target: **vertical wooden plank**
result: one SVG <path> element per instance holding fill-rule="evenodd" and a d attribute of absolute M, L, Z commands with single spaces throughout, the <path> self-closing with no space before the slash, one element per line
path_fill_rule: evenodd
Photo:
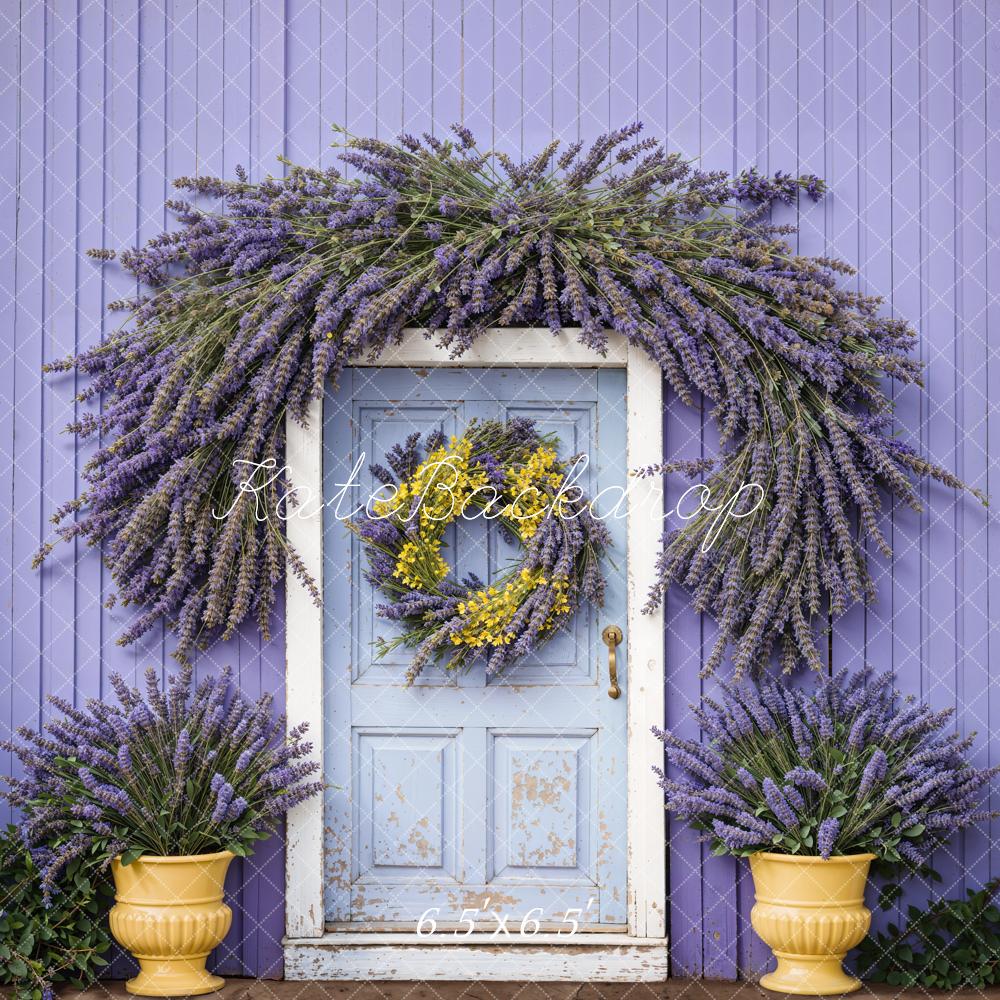
<path fill-rule="evenodd" d="M 985 170 L 988 190 L 996 190 L 1000 181 L 1000 10 L 994 5 L 986 5 L 985 86 Z M 992 767 L 1000 760 L 1000 741 L 993 736 L 1000 713 L 1000 631 L 992 627 L 987 633 L 990 679 L 985 708 L 986 725 L 980 728 L 984 740 L 989 733 L 989 762 Z M 996 198 L 988 198 L 983 217 L 986 228 L 986 279 L 988 288 L 995 289 L 1000 278 L 1000 211 Z M 992 393 L 989 402 L 986 425 L 988 446 L 987 489 L 996 489 L 1000 468 L 1000 406 L 996 393 Z M 987 518 L 986 544 L 988 565 L 996 567 L 1000 553 L 1000 520 L 993 516 Z M 1000 297 L 991 291 L 987 302 L 986 320 L 989 343 L 995 345 L 1000 325 Z M 992 820 L 988 869 L 992 877 L 1000 870 L 1000 822 Z M 1000 574 L 994 570 L 989 575 L 987 590 L 988 607 L 1000 608 Z M 985 365 L 987 384 L 992 386 L 1000 376 L 995 350 L 986 352 Z M 989 808 L 997 809 L 998 795 L 995 788 L 990 795 Z"/>
<path fill-rule="evenodd" d="M 224 4 L 199 4 L 197 10 L 197 23 L 196 45 L 180 43 L 193 51 L 197 64 L 195 79 L 197 88 L 196 137 L 197 170 L 200 175 L 223 176 L 225 165 L 225 62 L 226 25 Z M 174 79 L 174 86 L 182 85 L 182 81 Z"/>
<path fill-rule="evenodd" d="M 734 164 L 734 112 L 736 83 L 733 4 L 724 0 L 706 0 L 702 3 L 699 57 L 701 91 L 699 108 L 700 168 L 709 171 L 732 171 Z M 737 968 L 738 910 L 735 890 L 738 866 L 736 860 L 728 857 L 713 858 L 706 845 L 702 845 L 702 975 L 714 979 L 735 979 Z M 719 436 L 716 425 L 708 417 L 709 406 L 702 404 L 701 456 L 718 454 Z M 702 615 L 699 662 L 704 663 L 709 656 L 718 636 L 718 629 L 711 616 Z M 711 678 L 702 684 L 700 693 L 718 695 L 717 683 Z"/>
<path fill-rule="evenodd" d="M 432 0 L 408 0 L 404 6 L 405 28 L 403 35 L 403 58 L 402 125 L 404 129 L 418 135 L 423 132 L 433 133 L 435 124 L 434 105 L 435 98 L 433 65 L 434 45 L 434 14 Z"/>
<path fill-rule="evenodd" d="M 472 131 L 481 147 L 486 150 L 494 144 L 493 123 L 493 0 L 462 0 L 462 120 Z"/>
<path fill-rule="evenodd" d="M 893 289 L 892 240 L 892 90 L 887 69 L 891 59 L 891 34 L 888 9 L 859 6 L 850 0 L 834 7 L 833 125 L 837 138 L 833 157 L 849 155 L 843 145 L 849 141 L 839 127 L 842 113 L 849 120 L 853 113 L 851 91 L 846 88 L 855 62 L 851 54 L 856 47 L 857 99 L 857 262 L 861 292 L 886 296 L 887 310 L 891 310 Z M 884 559 L 872 546 L 868 565 L 878 588 L 877 600 L 866 612 L 865 658 L 877 672 L 887 671 L 892 667 L 893 561 Z M 893 508 L 888 504 L 881 520 L 882 530 L 891 546 L 895 547 Z M 835 221 L 832 238 L 834 252 L 846 259 L 850 249 L 848 240 L 840 241 L 840 225 Z M 841 215 L 835 195 L 834 216 L 837 221 Z"/>
<path fill-rule="evenodd" d="M 925 187 L 921 172 L 921 151 L 925 133 L 921 107 L 920 12 L 916 5 L 899 1 L 892 4 L 891 18 L 892 202 L 892 311 L 916 325 L 922 341 L 927 329 L 922 317 L 921 256 L 925 235 L 922 231 L 922 209 Z M 920 608 L 922 519 L 907 508 L 898 507 L 894 513 L 892 664 L 898 689 L 905 694 L 922 695 L 921 668 L 923 657 L 924 628 Z M 893 426 L 917 445 L 917 429 L 921 422 L 922 393 L 915 387 L 897 387 L 893 391 L 896 419 Z M 915 886 L 906 885 L 900 909 L 920 898 Z"/>
<path fill-rule="evenodd" d="M 554 30 L 550 0 L 523 0 L 521 15 L 520 89 L 521 95 L 521 144 L 524 158 L 533 156 L 553 139 L 553 106 L 554 83 L 552 56 Z"/>
<path fill-rule="evenodd" d="M 806 245 L 811 248 L 812 222 L 824 221 L 826 253 L 862 266 L 860 255 L 859 175 L 862 161 L 858 146 L 860 99 L 858 88 L 859 69 L 857 56 L 861 41 L 858 35 L 858 6 L 852 3 L 836 3 L 829 9 L 827 39 L 825 50 L 827 85 L 825 93 L 826 139 L 823 162 L 800 142 L 800 171 L 817 173 L 826 180 L 833 195 L 814 208 L 805 197 L 800 200 L 800 212 Z M 835 623 L 830 642 L 832 669 L 859 669 L 866 663 L 866 608 L 856 605 Z M 869 571 L 876 577 L 888 573 L 892 565 L 872 545 L 867 548 Z M 864 277 L 843 280 L 857 288 Z"/>
<path fill-rule="evenodd" d="M 402 130 L 404 93 L 403 44 L 404 7 L 402 0 L 377 0 L 376 54 L 375 66 L 376 80 L 376 137 L 385 140 L 394 140 Z"/>
<path fill-rule="evenodd" d="M 656 0 L 639 0 L 637 12 L 636 80 L 637 117 L 646 126 L 646 134 L 662 141 L 666 140 L 667 126 L 667 80 L 669 68 L 667 64 L 667 51 L 666 12 Z"/>
<path fill-rule="evenodd" d="M 463 24 L 461 0 L 433 0 L 431 16 L 432 131 L 439 136 L 450 135 L 449 126 L 453 123 L 460 122 L 462 117 L 462 62 L 464 41 L 462 35 Z"/>
<path fill-rule="evenodd" d="M 797 0 L 768 0 L 768 32 L 767 172 L 772 173 L 779 170 L 795 173 L 797 167 L 798 155 L 798 131 L 799 109 L 798 104 L 799 36 L 798 7 Z M 776 205 L 772 210 L 772 219 L 779 224 L 798 224 L 797 206 Z M 794 249 L 798 250 L 798 239 L 793 235 L 789 240 Z"/>
<path fill-rule="evenodd" d="M 985 361 L 989 347 L 987 313 L 989 299 L 986 262 L 987 236 L 984 219 L 988 202 L 986 150 L 986 27 L 984 6 L 965 0 L 958 0 L 955 32 L 957 128 L 957 310 L 957 379 L 959 390 L 956 413 L 959 442 L 956 470 L 970 484 L 985 486 L 987 475 L 987 429 L 989 386 Z M 971 497 L 959 497 L 956 535 L 960 596 L 958 630 L 959 656 L 957 725 L 964 734 L 975 730 L 982 734 L 974 750 L 974 763 L 985 768 L 990 762 L 989 691 L 990 684 L 988 583 L 991 571 L 987 551 L 987 514 Z M 988 821 L 964 832 L 964 874 L 967 888 L 979 888 L 989 879 L 990 825 Z"/>
<path fill-rule="evenodd" d="M 766 113 L 767 35 L 764 3 L 737 3 L 735 15 L 735 77 L 734 170 L 738 171 L 754 166 L 763 167 L 766 154 Z M 751 928 L 749 915 L 754 902 L 754 891 L 748 863 L 742 861 L 736 865 L 735 904 L 737 908 L 737 966 L 740 974 L 753 977 L 770 966 L 769 950 Z"/>
<path fill-rule="evenodd" d="M 81 5 L 76 24 L 81 54 L 77 72 L 78 114 L 74 135 L 77 170 L 78 227 L 77 252 L 104 244 L 104 198 L 105 18 L 103 5 Z M 102 566 L 87 545 L 78 543 L 75 575 L 77 612 L 75 697 L 80 704 L 100 694 L 102 677 Z M 76 350 L 84 350 L 100 341 L 104 319 L 104 268 L 99 264 L 80 257 L 76 269 Z M 77 477 L 72 494 L 77 496 L 83 484 L 78 472 L 97 448 L 96 441 L 75 442 Z M 76 375 L 68 377 L 72 389 L 77 392 L 83 381 Z"/>
<path fill-rule="evenodd" d="M 699 73 L 701 83 L 699 107 L 699 147 L 700 165 L 702 169 L 732 171 L 734 164 L 733 139 L 735 95 L 735 56 L 733 4 L 727 0 L 702 0 L 698 49 Z"/>
<path fill-rule="evenodd" d="M 493 146 L 519 162 L 523 155 L 521 69 L 522 47 L 522 13 L 524 0 L 503 3 L 494 1 L 492 15 L 492 110 Z"/>
<path fill-rule="evenodd" d="M 233 177 L 237 166 L 249 168 L 251 160 L 252 138 L 252 45 L 253 7 L 238 0 L 225 0 L 223 7 L 224 13 L 223 65 L 224 71 L 223 116 L 223 169 L 225 177 Z M 323 50 L 330 54 L 332 47 Z"/>
<path fill-rule="evenodd" d="M 197 155 L 198 169 L 209 173 L 208 163 L 216 161 L 221 151 L 221 165 L 226 176 L 231 177 L 239 164 L 256 176 L 280 171 L 280 164 L 262 162 L 260 151 L 260 124 L 255 113 L 260 101 L 261 76 L 258 41 L 261 28 L 256 7 L 251 4 L 237 6 L 223 4 L 221 23 L 198 9 L 199 32 L 194 44 L 184 45 L 178 40 L 180 67 L 190 58 L 198 61 L 200 98 L 202 78 L 213 79 L 213 70 L 205 64 L 221 51 L 223 75 L 228 84 L 221 96 L 221 110 L 213 103 L 208 114 L 199 108 L 191 109 L 199 124 Z M 227 886 L 239 905 L 234 908 L 233 927 L 214 955 L 217 972 L 232 975 L 258 968 L 253 950 L 258 943 L 254 930 L 257 906 L 248 874 L 248 861 L 236 860 L 227 878 Z M 227 665 L 232 668 L 236 685 L 252 696 L 258 688 L 249 675 L 256 643 L 248 642 L 241 635 L 216 645 L 202 659 L 203 669 L 216 671 Z M 219 152 L 213 148 L 214 140 L 206 134 L 220 110 L 222 143 Z M 178 116 L 176 128 L 185 129 L 186 118 Z"/>
<path fill-rule="evenodd" d="M 11 399 L 14 410 L 12 462 L 17 473 L 10 488 L 13 500 L 12 571 L 11 730 L 20 724 L 37 727 L 41 719 L 42 664 L 40 655 L 42 579 L 30 569 L 30 558 L 38 544 L 44 516 L 41 482 L 43 445 L 38 432 L 43 423 L 43 400 L 39 376 L 45 319 L 45 229 L 44 225 L 46 140 L 45 136 L 47 32 L 45 8 L 37 5 L 24 11 L 19 25 L 18 54 L 19 112 L 18 118 L 17 207 L 14 326 L 13 333 L 15 361 Z M 18 761 L 13 762 L 15 775 L 19 770 Z"/>
<path fill-rule="evenodd" d="M 259 3 L 254 6 L 251 24 L 251 176 L 255 178 L 285 173 L 279 157 L 287 154 L 288 128 L 287 63 L 289 10 L 284 0 L 276 3 Z M 275 961 L 280 961 L 275 939 L 273 893 L 282 880 L 280 861 L 273 872 L 264 864 L 274 858 L 280 840 L 273 838 L 261 847 L 254 856 L 233 866 L 229 882 L 240 891 L 241 914 L 220 950 L 224 961 L 237 969 L 252 970 L 256 973 L 272 975 Z M 264 664 L 270 653 L 264 654 L 255 625 L 246 622 L 232 642 L 216 647 L 212 654 L 217 666 L 231 664 L 241 690 L 253 699 L 274 687 L 274 678 L 265 673 Z M 262 915 L 272 925 L 262 926 Z M 277 687 L 279 705 L 281 687 Z"/>
<path fill-rule="evenodd" d="M 665 140 L 669 151 L 679 153 L 686 158 L 694 157 L 700 152 L 699 117 L 698 110 L 700 94 L 700 42 L 701 16 L 699 0 L 672 0 L 667 10 L 667 126 Z"/>
<path fill-rule="evenodd" d="M 322 55 L 320 62 L 320 88 L 318 98 L 321 112 L 322 130 L 320 165 L 325 169 L 333 165 L 342 170 L 343 166 L 337 158 L 339 151 L 331 146 L 338 136 L 329 127 L 335 124 L 344 125 L 347 119 L 347 96 L 348 92 L 347 53 L 348 38 L 347 21 L 348 0 L 321 0 L 321 25 L 320 32 Z"/>
<path fill-rule="evenodd" d="M 552 104 L 553 132 L 561 141 L 563 150 L 568 145 L 580 139 L 580 5 L 574 0 L 552 0 L 552 67 L 553 83 Z"/>
<path fill-rule="evenodd" d="M 75 11 L 50 9 L 48 35 L 46 98 L 45 223 L 45 315 L 43 358 L 49 360 L 72 354 L 75 344 L 77 240 L 78 221 L 76 137 L 76 98 L 78 49 Z M 76 669 L 76 552 L 67 544 L 42 571 L 43 601 L 41 648 L 44 668 L 43 694 L 56 694 L 74 701 Z M 43 379 L 40 371 L 33 375 L 42 388 L 44 422 L 40 428 L 43 444 L 43 502 L 46 512 L 76 493 L 74 437 L 61 432 L 74 415 L 74 378 Z M 40 525 L 39 542 L 49 535 L 51 528 L 46 517 Z M 43 702 L 43 715 L 51 716 L 50 708 Z"/>
<path fill-rule="evenodd" d="M 700 43 L 701 12 L 699 3 L 686 0 L 670 4 L 667 13 L 667 118 L 666 141 L 669 149 L 689 158 L 699 153 Z M 696 835 L 673 817 L 667 822 L 670 851 L 668 894 L 671 973 L 676 976 L 700 976 L 703 972 L 703 944 L 702 851 Z M 688 739 L 699 739 L 699 728 L 688 707 L 700 700 L 701 622 L 678 587 L 672 588 L 664 598 L 666 699 L 666 722 L 669 729 Z M 701 453 L 701 414 L 684 404 L 669 387 L 665 387 L 665 461 L 695 457 Z M 673 513 L 688 483 L 681 477 L 668 477 L 665 483 L 665 510 Z M 668 512 L 664 530 L 676 528 L 680 522 Z"/>
<path fill-rule="evenodd" d="M 117 249 L 135 245 L 138 240 L 138 150 L 137 137 L 139 113 L 138 88 L 138 5 L 136 0 L 108 0 L 105 6 L 107 20 L 105 54 L 107 81 L 105 113 L 105 246 Z M 110 690 L 106 677 L 117 672 L 131 682 L 139 682 L 148 660 L 140 660 L 136 646 L 121 648 L 114 641 L 128 626 L 133 611 L 119 604 L 110 609 L 102 608 L 102 628 L 105 639 L 102 661 L 101 696 Z M 104 271 L 105 293 L 107 301 L 134 296 L 137 290 L 137 283 L 119 267 L 110 267 Z M 131 974 L 136 965 L 130 957 L 119 953 L 111 965 L 110 975 L 115 978 Z M 102 590 L 106 596 L 117 591 L 109 572 L 104 568 Z M 112 325 L 121 318 L 111 315 L 108 321 Z M 158 656 L 152 661 L 156 666 L 161 662 Z"/>
<path fill-rule="evenodd" d="M 856 36 L 857 60 L 858 149 L 857 154 L 857 262 L 861 292 L 886 296 L 886 311 L 892 311 L 893 296 L 892 218 L 892 88 L 887 67 L 891 66 L 892 51 L 889 9 L 877 9 L 849 3 L 834 9 L 834 55 L 835 75 L 849 56 Z M 879 674 L 893 668 L 893 594 L 894 560 L 886 560 L 873 545 L 868 545 L 869 567 L 877 588 L 876 602 L 864 612 L 864 660 Z M 895 533 L 895 505 L 888 502 L 880 522 L 884 534 L 893 550 L 904 535 Z M 843 658 L 852 668 L 863 664 L 849 658 L 849 649 L 840 628 L 834 635 L 834 658 L 838 666 Z M 883 931 L 888 922 L 898 920 L 898 913 L 874 908 L 873 927 Z M 834 78 L 834 128 L 838 122 L 842 90 Z M 848 249 L 845 241 L 842 252 L 835 244 L 835 251 L 844 257 Z M 849 96 L 843 113 L 851 115 Z M 835 226 L 833 240 L 837 240 L 839 226 Z"/>
<path fill-rule="evenodd" d="M 924 302 L 921 350 L 927 365 L 927 405 L 921 429 L 922 443 L 929 457 L 950 469 L 955 469 L 961 430 L 957 415 L 961 390 L 958 377 L 956 283 L 962 264 L 956 237 L 955 122 L 955 45 L 953 4 L 930 4 L 923 8 L 923 100 L 927 139 L 922 158 L 926 192 L 924 224 L 929 228 L 921 263 Z M 921 603 L 926 629 L 925 700 L 936 708 L 955 707 L 958 681 L 957 660 L 960 653 L 958 625 L 960 608 L 958 510 L 962 500 L 951 490 L 928 482 Z M 950 895 L 964 891 L 961 849 L 939 851 L 934 862 L 944 880 L 941 888 Z"/>
<path fill-rule="evenodd" d="M 609 126 L 614 129 L 637 121 L 638 109 L 638 46 L 639 0 L 611 0 L 609 21 L 610 27 L 608 64 L 609 98 Z"/>
<path fill-rule="evenodd" d="M 166 100 L 164 157 L 168 182 L 179 176 L 224 175 L 226 166 L 226 111 L 233 98 L 226 93 L 226 5 L 210 8 L 193 0 L 173 4 L 168 24 Z M 233 975 L 243 971 L 240 950 L 248 917 L 246 900 L 243 891 L 243 862 L 237 861 L 227 879 L 228 890 L 234 902 L 233 924 L 227 937 L 211 956 L 211 966 L 221 974 Z M 213 647 L 195 662 L 196 676 L 215 674 L 223 665 L 233 666 L 238 681 L 239 651 L 237 642 L 232 640 Z M 252 81 L 248 71 L 242 81 L 249 98 Z M 165 660 L 163 673 L 169 675 L 175 667 L 171 660 Z M 169 650 L 176 644 L 173 635 L 166 635 L 165 647 Z M 248 146 L 241 164 L 251 166 Z M 143 120 L 148 113 L 145 103 L 139 114 Z M 249 142 L 250 132 L 248 119 L 244 141 Z M 167 225 L 172 228 L 176 223 L 168 216 Z M 142 155 L 150 155 L 143 145 Z"/>
<path fill-rule="evenodd" d="M 287 14 L 285 0 L 258 0 L 254 10 L 255 17 L 253 79 L 254 113 L 254 157 L 252 175 L 255 179 L 271 174 L 281 176 L 284 172 L 278 158 L 286 154 L 286 32 Z"/>
<path fill-rule="evenodd" d="M 199 49 L 199 31 L 204 28 L 206 38 L 210 37 L 208 12 L 201 16 L 197 0 L 174 0 L 166 17 L 166 103 L 164 119 L 165 172 L 169 183 L 179 177 L 210 173 L 211 168 L 220 173 L 226 165 L 211 148 L 221 139 L 225 143 L 225 127 L 218 117 L 225 114 L 225 104 L 221 108 L 206 94 L 206 100 L 211 108 L 212 124 L 199 113 L 201 86 L 215 85 L 217 99 L 226 88 L 219 86 L 220 78 L 207 64 L 208 56 L 202 56 Z M 242 83 L 249 90 L 249 75 Z M 199 154 L 202 147 L 207 156 L 203 159 Z M 168 225 L 174 226 L 172 215 L 168 219 Z M 246 159 L 243 166 L 250 166 Z M 224 49 L 220 54 L 225 59 Z"/>
<path fill-rule="evenodd" d="M 347 0 L 345 28 L 347 35 L 346 111 L 344 123 L 350 132 L 360 136 L 374 135 L 377 127 L 376 97 L 377 91 L 376 66 L 377 36 L 377 6 L 375 0 Z M 350 167 L 343 171 L 349 176 L 354 175 Z"/>
<path fill-rule="evenodd" d="M 162 214 L 164 196 L 174 196 L 172 182 L 180 177 L 223 173 L 225 163 L 219 154 L 225 141 L 222 75 L 211 66 L 199 43 L 210 47 L 212 43 L 211 23 L 213 14 L 193 0 L 177 0 L 164 11 L 165 49 L 161 62 L 164 77 L 162 107 L 154 110 L 143 105 L 139 112 L 140 125 L 146 134 L 146 141 L 141 144 L 141 155 L 152 156 L 152 144 L 156 139 L 144 122 L 152 110 L 161 127 L 159 158 L 167 185 L 159 194 L 160 206 L 156 205 L 156 191 L 147 190 L 139 197 L 149 202 L 143 206 L 153 212 L 158 206 Z M 225 940 L 212 956 L 213 967 L 233 971 L 231 940 L 237 940 L 242 923 L 242 900 L 236 895 L 234 911 L 235 930 L 229 942 Z M 176 646 L 175 636 L 168 632 L 164 638 L 164 653 L 154 664 L 161 667 L 161 677 L 169 676 L 178 666 L 169 654 Z M 209 655 L 195 659 L 195 673 L 200 677 L 215 672 L 215 656 L 225 655 L 223 650 L 213 650 Z M 147 239 L 157 232 L 151 222 L 141 222 L 142 239 Z M 172 213 L 165 213 L 167 229 L 177 229 L 181 225 Z M 142 16 L 145 22 L 151 21 L 149 8 L 142 7 Z M 203 93 L 207 107 L 203 117 L 200 98 Z M 138 665 L 141 673 L 150 663 L 143 659 Z M 149 189 L 153 178 L 139 181 Z M 150 76 L 145 66 L 140 69 L 142 76 Z M 224 59 L 224 51 L 218 51 L 217 58 Z M 207 199 L 194 199 L 204 205 Z M 211 85 L 215 92 L 206 91 Z"/>
<path fill-rule="evenodd" d="M 287 107 L 286 140 L 288 157 L 294 163 L 315 167 L 319 164 L 321 148 L 327 141 L 327 123 L 322 120 L 320 103 L 317 99 L 321 86 L 321 66 L 323 54 L 316 41 L 321 37 L 322 13 L 320 0 L 288 0 L 286 94 Z"/>
<path fill-rule="evenodd" d="M 611 128 L 609 96 L 610 92 L 610 0 L 586 0 L 580 5 L 579 38 L 579 102 L 580 134 L 588 143 Z"/>
<path fill-rule="evenodd" d="M 136 96 L 138 101 L 136 134 L 137 240 L 142 244 L 167 229 L 167 215 L 164 206 L 168 190 L 165 153 L 166 111 L 166 23 L 162 12 L 148 5 L 139 4 L 137 24 L 137 55 Z M 167 647 L 164 624 L 160 622 L 137 644 L 136 653 L 144 668 L 149 661 L 163 663 Z"/>
<path fill-rule="evenodd" d="M 827 65 L 825 9 L 824 0 L 799 0 L 796 13 L 797 33 L 795 156 L 787 164 L 779 164 L 778 168 L 791 172 L 825 174 L 830 164 L 827 157 L 829 126 L 827 119 Z M 798 243 L 800 252 L 809 255 L 822 255 L 827 249 L 827 213 L 832 210 L 832 199 L 828 206 L 815 207 L 806 197 L 798 201 L 797 219 L 799 228 Z M 844 210 L 849 216 L 854 196 L 850 196 Z M 843 178 L 845 187 L 849 186 L 851 179 L 848 166 L 848 175 Z M 853 257 L 856 247 L 851 247 L 849 254 Z"/>
<path fill-rule="evenodd" d="M 16 320 L 17 242 L 18 209 L 20 198 L 20 133 L 19 129 L 21 94 L 19 72 L 21 56 L 19 43 L 14 42 L 20 27 L 20 11 L 10 7 L 0 8 L 0 30 L 12 41 L 0 50 L 0 71 L 6 81 L 0 89 L 0 117 L 3 127 L 0 145 L 0 231 L 4 235 L 0 246 L 0 320 L 12 343 Z M 3 739 L 10 739 L 15 725 L 13 597 L 15 587 L 13 541 L 16 534 L 12 488 L 5 488 L 0 493 L 0 524 L 5 529 L 0 544 L 0 733 Z M 5 402 L 0 411 L 0 453 L 13 471 L 15 412 L 13 404 L 15 385 L 16 353 L 11 350 L 0 351 L 0 396 Z M 0 750 L 0 766 L 6 774 L 13 774 L 14 757 L 9 751 Z M 5 824 L 12 819 L 12 810 L 5 801 L 0 803 L 0 822 Z"/>
<path fill-rule="evenodd" d="M 107 94 L 105 110 L 106 159 L 105 246 L 117 249 L 134 245 L 138 239 L 137 127 L 138 123 L 138 9 L 134 0 L 110 0 L 107 4 L 106 49 Z M 128 625 L 132 611 L 119 605 L 102 611 L 106 639 L 102 665 L 105 677 L 116 670 L 128 679 L 138 679 L 141 671 L 135 648 L 124 649 L 114 644 L 114 640 Z M 108 301 L 133 296 L 137 289 L 136 282 L 116 266 L 104 271 L 106 297 Z M 114 584 L 105 568 L 103 587 L 105 596 L 115 591 Z M 108 322 L 115 323 L 117 317 L 111 316 Z"/>
<path fill-rule="evenodd" d="M 756 164 L 759 148 L 757 140 L 758 130 L 758 119 L 763 116 L 764 108 L 762 100 L 761 77 L 766 65 L 766 54 L 760 43 L 759 28 L 759 12 L 756 2 L 736 3 L 733 21 L 734 67 L 734 104 L 733 143 L 734 149 L 733 170 L 739 171 Z"/>

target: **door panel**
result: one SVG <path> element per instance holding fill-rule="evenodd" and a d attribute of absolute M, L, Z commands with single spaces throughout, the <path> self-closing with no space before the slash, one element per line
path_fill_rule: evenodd
<path fill-rule="evenodd" d="M 403 684 L 410 653 L 404 648 L 376 661 L 371 643 L 396 627 L 377 616 L 377 605 L 385 600 L 363 580 L 364 558 L 357 541 L 338 519 L 365 502 L 377 485 L 368 468 L 415 430 L 460 434 L 472 419 L 529 417 L 559 437 L 562 457 L 585 453 L 591 462 L 576 482 L 592 496 L 607 490 L 612 508 L 625 484 L 625 374 L 614 370 L 423 369 L 354 369 L 344 372 L 338 389 L 328 392 L 324 410 L 324 694 L 326 797 L 325 909 L 327 921 L 416 923 L 429 909 L 439 924 L 458 923 L 463 914 L 495 926 L 494 910 L 514 929 L 530 911 L 543 922 L 562 922 L 567 909 L 579 910 L 581 925 L 625 923 L 626 698 L 608 698 L 607 651 L 599 636 L 604 624 L 625 624 L 625 518 L 608 518 L 614 547 L 603 565 L 609 588 L 604 610 L 584 609 L 555 637 L 503 676 L 487 678 L 481 660 L 461 675 L 430 665 L 410 689 Z M 450 527 L 444 555 L 460 576 L 470 572 L 494 580 L 520 552 L 491 521 L 458 521 Z M 365 458 L 353 488 L 343 486 L 362 452 Z M 624 647 L 619 647 L 620 681 L 627 684 Z"/>

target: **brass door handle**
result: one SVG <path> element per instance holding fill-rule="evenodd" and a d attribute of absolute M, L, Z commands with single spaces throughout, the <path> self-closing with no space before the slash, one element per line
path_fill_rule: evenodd
<path fill-rule="evenodd" d="M 602 633 L 602 639 L 608 647 L 608 661 L 610 686 L 608 692 L 608 696 L 613 699 L 620 698 L 621 691 L 618 682 L 616 651 L 616 646 L 622 642 L 623 633 L 620 627 L 612 625 L 606 627 Z"/>

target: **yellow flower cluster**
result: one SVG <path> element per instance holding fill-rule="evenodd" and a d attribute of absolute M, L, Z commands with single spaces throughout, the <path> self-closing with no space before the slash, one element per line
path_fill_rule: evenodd
<path fill-rule="evenodd" d="M 428 589 L 428 584 L 432 587 L 445 578 L 450 569 L 436 545 L 410 540 L 404 544 L 397 559 L 396 566 L 393 573 L 394 577 L 400 579 L 405 586 L 423 589 Z"/>
<path fill-rule="evenodd" d="M 531 454 L 524 466 L 507 470 L 505 475 L 508 492 L 515 498 L 504 510 L 504 514 L 516 522 L 521 539 L 526 541 L 534 535 L 545 516 L 549 503 L 549 490 L 558 490 L 563 481 L 563 474 L 558 469 L 558 462 L 555 450 L 541 445 Z"/>
<path fill-rule="evenodd" d="M 466 601 L 458 605 L 459 614 L 469 616 L 462 629 L 451 636 L 453 645 L 465 645 L 476 648 L 486 645 L 497 646 L 509 644 L 516 637 L 509 630 L 510 624 L 520 606 L 533 590 L 550 584 L 557 598 L 539 632 L 555 628 L 557 616 L 571 611 L 568 599 L 569 585 L 567 578 L 546 578 L 541 571 L 523 569 L 499 591 L 493 587 L 471 593 Z"/>
<path fill-rule="evenodd" d="M 390 516 L 405 529 L 413 501 L 420 501 L 417 513 L 418 527 L 416 537 L 407 541 L 400 552 L 393 575 L 407 586 L 430 590 L 448 575 L 449 566 L 440 553 L 442 536 L 447 525 L 459 516 L 472 493 L 486 484 L 488 478 L 480 466 L 470 466 L 471 444 L 468 439 L 452 436 L 449 445 L 437 448 L 419 465 L 411 477 L 403 481 L 394 497 L 372 505 L 376 514 L 385 517 Z"/>

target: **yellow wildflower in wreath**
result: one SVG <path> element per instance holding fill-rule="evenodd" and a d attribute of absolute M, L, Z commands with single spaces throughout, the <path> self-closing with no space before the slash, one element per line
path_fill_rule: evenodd
<path fill-rule="evenodd" d="M 371 469 L 384 486 L 379 497 L 351 526 L 365 544 L 368 580 L 391 600 L 377 607 L 380 617 L 403 624 L 403 632 L 390 640 L 378 639 L 380 656 L 401 645 L 415 651 L 407 675 L 411 682 L 431 658 L 454 670 L 468 665 L 481 653 L 491 674 L 503 671 L 559 631 L 583 603 L 603 604 L 604 584 L 599 562 L 610 541 L 606 526 L 594 516 L 588 499 L 569 480 L 571 464 L 558 458 L 557 439 L 539 434 L 533 421 L 516 417 L 508 421 L 472 421 L 463 435 L 446 440 L 440 431 L 422 440 L 418 433 L 390 449 L 387 469 L 379 464 Z M 493 524 L 522 545 L 521 561 L 486 583 L 471 573 L 457 580 L 444 556 L 446 529 L 460 517 L 482 525 Z"/>

